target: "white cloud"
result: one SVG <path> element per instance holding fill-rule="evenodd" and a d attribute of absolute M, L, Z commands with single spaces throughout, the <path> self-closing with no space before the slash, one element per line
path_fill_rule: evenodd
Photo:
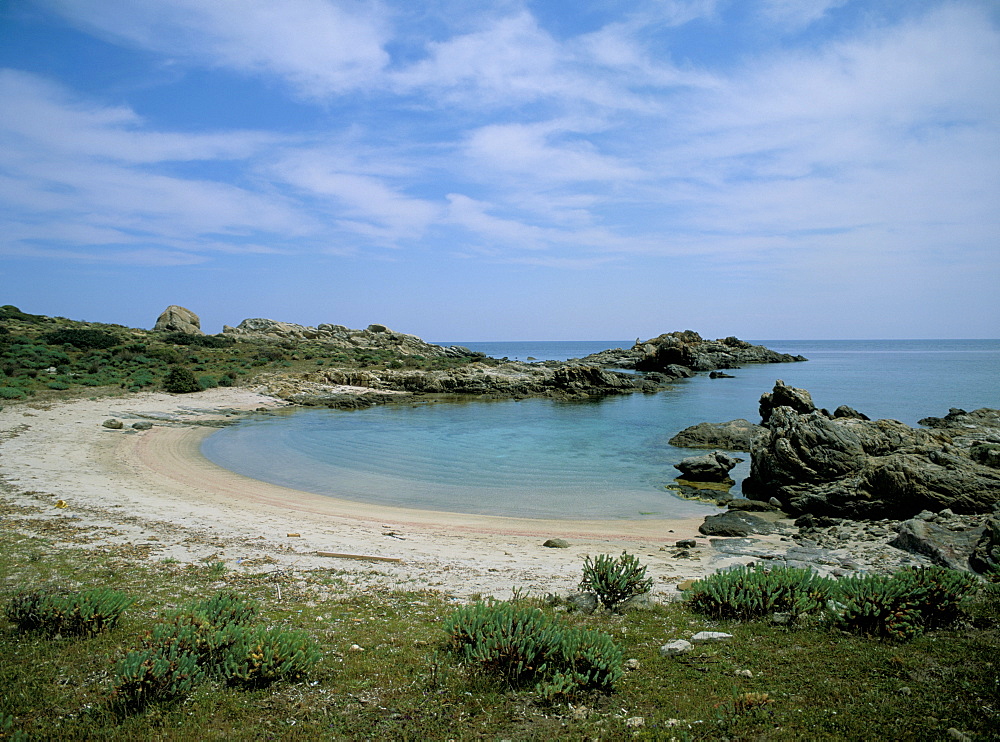
<path fill-rule="evenodd" d="M 769 20 L 778 25 L 796 29 L 804 27 L 824 17 L 830 10 L 847 4 L 850 0 L 761 0 L 761 13 Z"/>
<path fill-rule="evenodd" d="M 329 211 L 344 227 L 382 242 L 394 243 L 418 238 L 438 215 L 439 207 L 430 201 L 411 197 L 391 187 L 382 178 L 367 172 L 358 171 L 349 154 L 312 149 L 304 149 L 290 154 L 273 168 L 276 177 L 293 186 L 308 197 L 316 197 L 330 202 Z"/>
<path fill-rule="evenodd" d="M 0 118 L 0 214 L 6 215 L 8 241 L 20 240 L 20 250 L 45 242 L 73 245 L 167 245 L 175 249 L 212 251 L 220 244 L 220 237 L 243 240 L 261 232 L 287 237 L 302 236 L 316 229 L 315 223 L 282 198 L 194 175 L 184 177 L 158 167 L 178 161 L 207 161 L 236 158 L 257 152 L 275 137 L 241 132 L 187 135 L 149 131 L 130 109 L 103 106 L 70 98 L 62 89 L 33 75 L 0 70 L 0 96 L 5 102 Z M 153 253 L 131 253 L 137 259 Z"/>
<path fill-rule="evenodd" d="M 320 97 L 362 87 L 378 75 L 389 59 L 383 47 L 389 32 L 379 3 L 320 0 L 150 0 L 100 0 L 47 0 L 48 4 L 80 24 L 129 43 L 173 57 L 254 74 L 261 73 L 283 77 L 305 96 Z"/>

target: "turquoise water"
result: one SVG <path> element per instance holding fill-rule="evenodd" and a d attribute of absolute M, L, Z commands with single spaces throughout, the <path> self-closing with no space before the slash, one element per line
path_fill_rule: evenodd
<path fill-rule="evenodd" d="M 672 464 L 697 452 L 671 447 L 666 441 L 679 430 L 701 421 L 721 421 L 742 417 L 756 421 L 759 397 L 779 379 L 810 390 L 817 405 L 832 408 L 845 403 L 875 418 L 890 417 L 914 425 L 920 417 L 945 415 L 950 407 L 1000 407 L 1000 341 L 764 341 L 770 348 L 811 358 L 807 363 L 750 366 L 730 371 L 736 378 L 713 380 L 702 374 L 654 395 L 638 394 L 580 402 L 533 399 L 520 401 L 390 405 L 355 411 L 309 409 L 251 419 L 207 437 L 202 450 L 209 459 L 236 472 L 276 484 L 362 502 L 448 511 L 513 516 L 594 519 L 634 519 L 694 516 L 714 512 L 715 508 L 676 498 L 663 488 L 677 473 Z M 492 355 L 560 360 L 630 343 L 462 343 L 457 343 Z M 749 471 L 747 461 L 732 472 L 739 480 Z"/>

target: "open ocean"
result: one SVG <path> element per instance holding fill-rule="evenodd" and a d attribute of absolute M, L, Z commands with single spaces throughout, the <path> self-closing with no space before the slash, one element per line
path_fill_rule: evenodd
<path fill-rule="evenodd" d="M 387 405 L 356 411 L 304 409 L 244 421 L 207 437 L 201 450 L 211 461 L 237 472 L 279 485 L 359 501 L 405 507 L 507 516 L 588 519 L 633 519 L 695 516 L 715 512 L 717 508 L 673 497 L 663 486 L 678 474 L 672 464 L 699 452 L 671 447 L 667 442 L 680 429 L 703 421 L 718 422 L 741 417 L 758 422 L 758 399 L 779 380 L 810 391 L 817 406 L 833 409 L 844 403 L 874 418 L 892 418 L 914 426 L 923 417 L 945 415 L 950 408 L 1000 407 L 1000 340 L 754 341 L 778 351 L 808 357 L 805 363 L 750 365 L 727 371 L 737 378 L 712 380 L 704 373 L 659 393 L 608 397 L 584 402 L 535 399 L 517 401 Z M 541 342 L 449 342 L 441 345 L 462 345 L 495 357 L 523 360 L 564 360 L 615 347 L 630 347 L 633 341 Z M 748 474 L 748 461 L 732 472 L 738 481 Z"/>

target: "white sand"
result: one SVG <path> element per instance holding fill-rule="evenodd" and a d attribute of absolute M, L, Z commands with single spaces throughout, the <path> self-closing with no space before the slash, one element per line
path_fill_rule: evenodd
<path fill-rule="evenodd" d="M 676 583 L 714 568 L 710 549 L 699 549 L 687 558 L 678 558 L 672 546 L 677 539 L 696 537 L 701 519 L 608 522 L 516 519 L 380 507 L 297 491 L 250 479 L 216 466 L 199 454 L 199 442 L 213 430 L 195 423 L 225 416 L 224 408 L 244 410 L 285 406 L 281 401 L 245 390 L 220 388 L 189 395 L 154 393 L 61 403 L 8 405 L 0 414 L 0 476 L 7 484 L 0 497 L 37 510 L 28 523 L 46 524 L 59 519 L 88 530 L 88 545 L 94 549 L 111 543 L 145 545 L 151 560 L 175 559 L 184 562 L 225 562 L 227 569 L 254 571 L 329 569 L 348 572 L 356 584 L 445 591 L 463 599 L 476 594 L 507 598 L 514 588 L 535 594 L 572 592 L 579 581 L 584 555 L 636 553 L 655 581 L 654 595 L 661 600 L 676 596 Z M 318 551 L 391 558 L 401 562 L 364 561 L 319 556 Z M 130 424 L 142 418 L 158 420 L 150 431 L 133 431 Z M 541 546 L 550 537 L 565 538 L 572 546 L 562 549 Z M 126 428 L 117 431 L 101 426 L 108 417 L 122 419 Z"/>

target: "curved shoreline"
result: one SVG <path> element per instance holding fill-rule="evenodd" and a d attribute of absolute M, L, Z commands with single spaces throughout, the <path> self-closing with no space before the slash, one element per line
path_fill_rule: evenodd
<path fill-rule="evenodd" d="M 367 580 L 394 587 L 443 589 L 457 592 L 502 595 L 515 586 L 547 592 L 576 588 L 584 554 L 638 552 L 665 593 L 672 593 L 675 582 L 711 571 L 707 550 L 677 564 L 666 547 L 678 539 L 697 537 L 701 519 L 615 521 L 541 520 L 430 511 L 373 505 L 295 490 L 252 479 L 215 465 L 200 453 L 200 443 L 211 430 L 204 423 L 232 416 L 232 411 L 286 406 L 284 402 L 246 390 L 216 389 L 184 396 L 148 393 L 124 397 L 8 407 L 0 413 L 0 474 L 5 482 L 3 497 L 18 505 L 39 509 L 42 519 L 56 519 L 107 532 L 105 543 L 145 542 L 154 558 L 192 562 L 211 557 L 235 566 L 263 561 L 310 569 L 325 568 L 368 574 Z M 378 565 L 323 558 L 318 551 L 399 560 L 398 564 Z M 569 549 L 543 548 L 542 541 L 558 536 L 572 542 Z M 157 420 L 151 431 L 132 431 L 130 424 L 139 419 Z M 114 431 L 100 426 L 109 416 L 122 419 L 126 428 Z"/>

